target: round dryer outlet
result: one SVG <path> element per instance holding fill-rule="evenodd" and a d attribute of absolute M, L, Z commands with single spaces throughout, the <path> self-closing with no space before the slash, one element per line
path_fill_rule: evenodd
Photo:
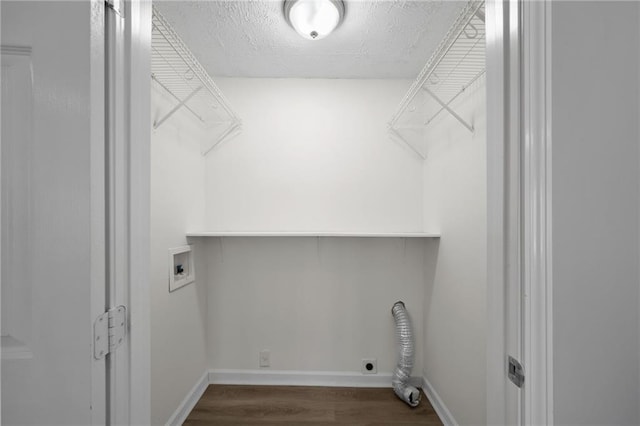
<path fill-rule="evenodd" d="M 373 358 L 368 358 L 366 359 L 362 359 L 361 370 L 362 374 L 377 374 L 377 359 Z"/>

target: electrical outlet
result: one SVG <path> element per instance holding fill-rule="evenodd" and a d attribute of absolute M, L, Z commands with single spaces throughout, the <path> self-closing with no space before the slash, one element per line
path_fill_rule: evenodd
<path fill-rule="evenodd" d="M 362 364 L 361 368 L 362 374 L 377 374 L 377 359 L 373 358 L 364 358 L 366 359 L 362 359 Z"/>
<path fill-rule="evenodd" d="M 268 350 L 261 350 L 259 354 L 259 366 L 262 367 L 269 367 L 270 365 L 270 351 Z"/>

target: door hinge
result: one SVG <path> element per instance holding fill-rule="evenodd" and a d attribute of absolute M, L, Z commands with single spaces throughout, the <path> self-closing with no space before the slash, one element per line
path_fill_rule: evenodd
<path fill-rule="evenodd" d="M 508 356 L 508 377 L 517 387 L 521 388 L 524 382 L 525 377 L 522 365 L 516 359 L 511 356 Z"/>
<path fill-rule="evenodd" d="M 117 306 L 102 314 L 94 321 L 94 356 L 96 360 L 100 360 L 120 346 L 124 341 L 126 336 L 127 322 L 127 314 L 125 306 Z"/>
<path fill-rule="evenodd" d="M 118 15 L 124 18 L 123 1 L 121 0 L 105 0 L 105 3 L 106 7 L 112 10 Z"/>

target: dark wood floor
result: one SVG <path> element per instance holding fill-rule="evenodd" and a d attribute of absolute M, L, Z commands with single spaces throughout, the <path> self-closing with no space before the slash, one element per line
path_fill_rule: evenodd
<path fill-rule="evenodd" d="M 442 425 L 427 398 L 423 395 L 419 406 L 413 409 L 396 397 L 392 389 L 372 388 L 306 387 L 282 386 L 258 386 L 210 385 L 184 424 L 185 426 L 206 425 L 253 425 L 260 424 L 283 425 L 329 425 L 333 424 L 359 426 L 370 425 Z"/>

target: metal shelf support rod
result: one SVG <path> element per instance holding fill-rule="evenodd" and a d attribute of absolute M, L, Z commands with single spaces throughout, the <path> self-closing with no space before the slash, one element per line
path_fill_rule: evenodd
<path fill-rule="evenodd" d="M 389 129 L 389 133 L 392 138 L 403 143 L 422 159 L 424 160 L 426 157 L 417 149 L 414 146 L 404 139 L 397 130 L 390 126 Z"/>
<path fill-rule="evenodd" d="M 153 128 L 156 129 L 165 121 L 184 105 L 203 88 L 201 86 L 197 88 L 186 97 L 179 103 L 168 113 L 158 121 L 154 123 L 154 124 Z"/>
<path fill-rule="evenodd" d="M 177 96 L 166 86 L 152 74 L 151 78 L 159 85 L 172 97 L 176 100 L 176 101 L 181 102 L 179 97 Z M 192 113 L 194 117 L 198 119 L 200 122 L 204 122 L 204 121 L 200 115 L 199 115 L 191 108 L 188 105 L 184 105 L 186 109 Z"/>
<path fill-rule="evenodd" d="M 423 90 L 433 98 L 441 107 L 447 111 L 472 133 L 474 132 L 473 126 L 469 124 L 459 115 L 429 89 L 423 86 Z"/>
<path fill-rule="evenodd" d="M 205 150 L 202 153 L 203 156 L 207 155 L 211 151 L 217 146 L 225 140 L 232 137 L 236 135 L 237 132 L 241 130 L 242 123 L 238 121 L 233 121 L 230 125 L 216 140 L 213 144 L 212 144 Z"/>

